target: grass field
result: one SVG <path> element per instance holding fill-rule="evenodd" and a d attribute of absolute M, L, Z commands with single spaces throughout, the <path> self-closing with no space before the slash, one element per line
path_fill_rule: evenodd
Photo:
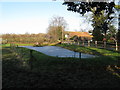
<path fill-rule="evenodd" d="M 33 55 L 34 57 L 32 61 L 33 67 L 32 71 L 30 68 L 29 60 L 30 56 L 29 54 L 30 50 L 25 48 L 17 48 L 17 50 L 16 52 L 12 50 L 8 47 L 3 47 L 2 50 L 2 57 L 3 63 L 2 61 L 3 67 L 3 77 L 2 75 L 3 81 L 3 88 L 15 88 L 13 87 L 22 88 L 20 87 L 29 88 L 106 88 L 116 88 L 114 87 L 120 88 L 120 69 L 118 68 L 119 64 L 119 60 L 117 59 L 119 56 L 119 52 L 117 55 L 117 52 L 110 52 L 111 55 L 105 54 L 105 51 L 93 50 L 89 51 L 89 53 L 94 53 L 97 51 L 100 53 L 96 54 L 101 56 L 99 57 L 87 59 L 67 58 L 61 58 L 48 56 L 36 51 L 33 51 Z M 83 52 L 90 49 L 84 49 L 86 48 L 81 47 Z M 68 45 L 67 48 L 69 48 L 70 49 Z"/>

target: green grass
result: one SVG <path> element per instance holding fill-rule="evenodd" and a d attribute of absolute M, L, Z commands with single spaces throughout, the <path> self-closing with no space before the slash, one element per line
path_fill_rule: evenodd
<path fill-rule="evenodd" d="M 33 46 L 33 44 L 25 44 L 15 43 L 15 45 L 22 46 Z M 2 47 L 10 47 L 10 43 L 6 44 L 1 44 Z"/>
<path fill-rule="evenodd" d="M 19 53 L 23 53 L 25 55 L 21 58 L 18 53 L 18 52 L 16 53 L 12 50 L 9 48 L 5 48 L 4 46 L 3 51 L 3 58 L 2 56 L 3 64 L 3 88 L 17 87 L 32 88 L 105 88 L 103 87 L 112 88 L 116 87 L 120 88 L 119 83 L 120 83 L 120 79 L 119 74 L 117 71 L 112 72 L 108 66 L 112 66 L 117 65 L 119 64 L 117 59 L 114 57 L 105 56 L 87 59 L 67 58 L 60 58 L 48 56 L 42 53 L 35 51 L 33 51 L 33 56 L 37 59 L 32 59 L 33 68 L 34 69 L 30 70 L 29 59 L 30 58 L 29 54 L 30 50 L 25 48 L 17 48 L 17 50 L 19 50 Z"/>
<path fill-rule="evenodd" d="M 116 51 L 109 50 L 97 48 L 89 47 L 84 47 L 76 45 L 60 44 L 56 45 L 67 49 L 68 49 L 79 52 L 91 54 L 101 56 L 116 56 L 116 57 L 120 56 L 120 52 Z"/>
<path fill-rule="evenodd" d="M 0 46 L 5 47 L 10 47 L 10 44 L 1 44 Z"/>
<path fill-rule="evenodd" d="M 19 46 L 33 46 L 33 44 L 16 44 Z"/>

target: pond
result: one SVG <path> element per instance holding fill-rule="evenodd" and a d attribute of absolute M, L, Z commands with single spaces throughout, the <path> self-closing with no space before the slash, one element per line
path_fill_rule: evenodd
<path fill-rule="evenodd" d="M 90 58 L 95 57 L 97 56 L 83 53 L 76 52 L 66 49 L 60 47 L 54 46 L 48 46 L 40 47 L 26 46 L 21 46 L 19 47 L 24 47 L 30 49 L 35 50 L 39 52 L 43 53 L 49 56 L 62 57 L 74 57 L 79 58 L 80 56 L 81 53 L 81 58 Z"/>

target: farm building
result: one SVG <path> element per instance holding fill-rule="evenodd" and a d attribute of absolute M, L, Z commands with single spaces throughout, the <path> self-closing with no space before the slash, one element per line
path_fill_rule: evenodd
<path fill-rule="evenodd" d="M 92 40 L 92 37 L 94 37 L 87 32 L 68 32 L 66 33 L 69 37 L 70 38 L 74 38 L 72 39 L 78 38 L 82 40 L 82 39 L 87 40 Z"/>

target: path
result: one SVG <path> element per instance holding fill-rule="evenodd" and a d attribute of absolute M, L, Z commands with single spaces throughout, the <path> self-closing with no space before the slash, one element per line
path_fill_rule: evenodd
<path fill-rule="evenodd" d="M 70 51 L 70 50 L 59 47 L 55 46 L 48 46 L 40 47 L 26 46 L 19 46 L 21 47 L 25 47 L 26 48 L 35 50 L 50 56 L 61 57 L 74 57 L 79 58 L 79 53 L 77 52 L 75 53 L 74 51 Z M 93 55 L 81 53 L 81 58 L 87 58 L 96 57 Z"/>

